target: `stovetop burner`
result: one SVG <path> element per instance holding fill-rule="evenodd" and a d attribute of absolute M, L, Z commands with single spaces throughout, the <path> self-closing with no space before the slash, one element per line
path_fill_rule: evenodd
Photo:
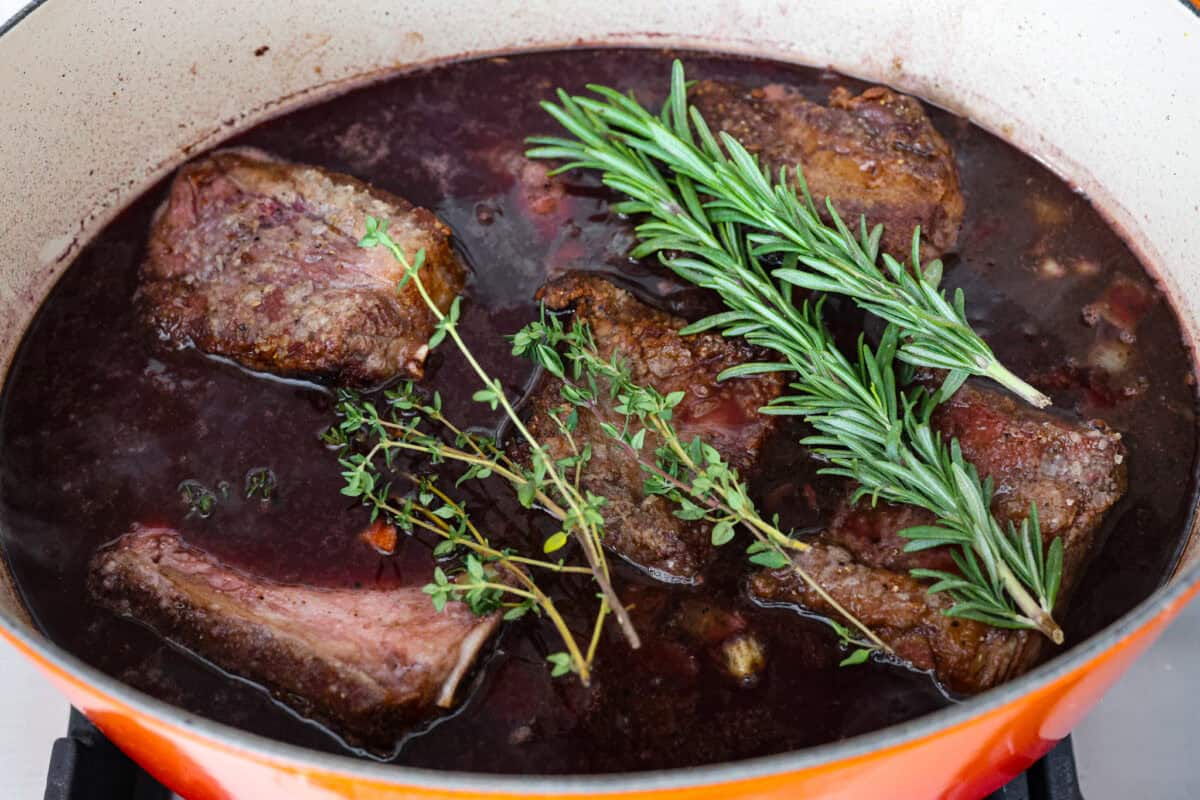
<path fill-rule="evenodd" d="M 44 800 L 171 800 L 178 797 L 165 789 L 119 750 L 77 710 L 72 709 L 66 735 L 54 742 Z M 1069 736 L 1032 767 L 1009 784 L 991 795 L 987 800 L 1083 800 L 1077 777 L 1072 745 Z"/>

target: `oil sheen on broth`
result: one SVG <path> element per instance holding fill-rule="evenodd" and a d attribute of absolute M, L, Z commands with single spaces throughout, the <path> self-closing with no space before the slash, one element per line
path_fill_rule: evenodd
<path fill-rule="evenodd" d="M 94 549 L 140 522 L 178 527 L 187 538 L 234 564 L 279 580 L 338 586 L 426 582 L 430 566 L 426 545 L 409 540 L 395 557 L 381 557 L 358 539 L 368 513 L 341 496 L 336 456 L 318 438 L 333 419 L 331 392 L 310 384 L 267 379 L 191 351 L 163 352 L 136 321 L 131 301 L 151 215 L 164 196 L 163 185 L 152 188 L 88 245 L 60 282 L 30 327 L 5 387 L 1 428 L 3 548 L 36 622 L 51 638 L 97 667 L 157 697 L 229 724 L 313 748 L 342 752 L 337 736 L 293 715 L 262 692 L 88 602 L 83 584 Z M 760 608 L 744 599 L 742 559 L 725 557 L 702 588 L 663 586 L 620 564 L 619 579 L 644 626 L 645 648 L 633 653 L 610 628 L 592 688 L 549 677 L 543 655 L 556 644 L 552 631 L 529 619 L 506 629 L 463 692 L 461 708 L 403 742 L 393 760 L 406 765 L 491 772 L 578 773 L 676 767 L 763 755 L 836 740 L 916 717 L 951 702 L 925 674 L 881 663 L 838 669 L 839 652 L 823 624 L 786 610 Z M 1051 391 L 1058 407 L 1105 420 L 1124 435 L 1129 461 L 1129 493 L 1108 516 L 1099 549 L 1065 620 L 1069 642 L 1078 642 L 1125 612 L 1155 588 L 1177 557 L 1192 490 L 1196 408 L 1189 359 L 1175 315 L 1127 248 L 1082 197 L 1037 163 L 961 118 L 930 108 L 933 121 L 956 153 L 968 209 L 956 253 L 947 260 L 947 284 L 965 289 L 973 324 L 1008 365 Z M 573 50 L 464 62 L 406 75 L 270 121 L 234 139 L 289 159 L 349 173 L 434 210 L 456 233 L 458 246 L 473 271 L 462 327 L 477 355 L 518 396 L 532 377 L 502 339 L 534 315 L 533 292 L 548 278 L 576 268 L 611 274 L 650 301 L 689 318 L 713 309 L 711 297 L 675 282 L 652 264 L 630 262 L 631 226 L 608 210 L 612 196 L 591 178 L 573 177 L 560 215 L 527 215 L 511 174 L 520 168 L 524 137 L 554 129 L 536 104 L 559 85 L 574 91 L 591 81 L 635 89 L 643 101 L 659 102 L 672 53 L 635 50 Z M 795 443 L 800 428 L 784 429 L 772 440 L 753 483 L 763 508 L 796 528 L 815 528 L 836 503 L 837 491 Z M 757 683 L 741 686 L 719 671 L 704 641 L 684 630 L 716 609 L 740 615 L 767 645 L 767 667 Z M 757 84 L 787 82 L 821 103 L 836 85 L 862 85 L 828 72 L 751 60 L 685 53 L 688 75 Z M 488 429 L 499 421 L 469 399 L 472 377 L 449 351 L 433 354 L 426 385 L 442 390 L 452 414 Z M 520 510 L 503 487 L 476 488 L 466 498 L 489 527 L 536 540 L 547 534 L 547 519 Z M 209 518 L 188 517 L 176 487 L 185 479 L 233 489 Z M 245 473 L 261 466 L 274 471 L 279 487 L 270 503 L 238 500 Z M 1137 330 L 1125 332 L 1098 317 L 1122 313 L 1133 292 Z M 835 300 L 827 311 L 835 325 L 861 326 L 859 312 Z"/>

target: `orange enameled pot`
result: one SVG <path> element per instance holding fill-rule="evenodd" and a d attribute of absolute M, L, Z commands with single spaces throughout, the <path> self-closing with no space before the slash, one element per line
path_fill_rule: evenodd
<path fill-rule="evenodd" d="M 1104 5 L 1082 0 L 1038 2 L 803 0 L 774 4 L 732 0 L 662 2 L 559 0 L 476 0 L 460 3 L 364 1 L 328 5 L 312 0 L 180 4 L 126 0 L 87 5 L 51 0 L 33 3 L 0 34 L 0 76 L 6 95 L 0 126 L 0 353 L 6 366 L 40 301 L 89 236 L 138 193 L 190 155 L 274 114 L 402 69 L 461 56 L 581 43 L 695 47 L 822 65 L 911 92 L 962 114 L 1037 156 L 1085 192 L 1136 249 L 1178 311 L 1187 336 L 1194 342 L 1200 320 L 1200 206 L 1195 205 L 1200 168 L 1190 154 L 1200 135 L 1200 21 L 1187 4 L 1168 0 Z M 170 788 L 193 800 L 224 798 L 645 797 L 795 797 L 978 798 L 1029 766 L 1070 730 L 1200 588 L 1200 549 L 1194 529 L 1180 565 L 1157 592 L 1107 629 L 1019 679 L 971 700 L 892 728 L 809 750 L 704 768 L 598 777 L 498 777 L 390 767 L 285 745 L 204 720 L 135 691 L 62 650 L 35 631 L 0 558 L 0 635 L 38 665 L 109 737 Z"/>

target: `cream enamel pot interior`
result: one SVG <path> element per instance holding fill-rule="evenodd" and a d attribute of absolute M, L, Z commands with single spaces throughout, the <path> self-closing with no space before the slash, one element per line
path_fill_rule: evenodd
<path fill-rule="evenodd" d="M 674 2 L 382 2 L 100 2 L 31 4 L 0 38 L 0 244 L 0 357 L 6 365 L 44 295 L 90 235 L 144 188 L 191 155 L 262 119 L 394 71 L 462 56 L 577 44 L 687 46 L 821 65 L 893 86 L 964 115 L 1038 157 L 1085 192 L 1136 249 L 1179 312 L 1191 342 L 1200 330 L 1200 163 L 1192 152 L 1200 133 L 1200 17 L 1177 0 L 978 3 L 967 0 L 737 2 L 733 0 Z M 1191 548 L 1171 581 L 1123 619 L 1043 667 L 993 692 L 907 724 L 804 752 L 704 768 L 625 776 L 531 779 L 425 772 L 384 766 L 285 746 L 189 715 L 123 686 L 56 647 L 34 631 L 0 560 L 0 635 L 28 655 L 113 738 L 164 782 L 189 797 L 433 797 L 606 795 L 692 797 L 977 797 L 1027 766 L 1070 728 L 1200 587 L 1200 546 L 1193 532 Z"/>

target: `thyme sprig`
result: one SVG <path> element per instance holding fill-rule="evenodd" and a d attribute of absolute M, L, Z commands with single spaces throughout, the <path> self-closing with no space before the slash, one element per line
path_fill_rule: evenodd
<path fill-rule="evenodd" d="M 390 483 L 384 484 L 385 474 L 378 466 L 381 459 L 386 469 L 395 467 L 397 453 L 408 452 L 427 457 L 432 464 L 455 462 L 467 466 L 455 485 L 497 475 L 512 484 L 522 505 L 529 508 L 536 502 L 561 519 L 565 512 L 539 488 L 534 472 L 515 465 L 485 434 L 461 430 L 442 414 L 441 395 L 435 392 L 431 401 L 424 400 L 410 380 L 384 392 L 385 413 L 352 390 L 339 389 L 336 413 L 342 421 L 325 433 L 326 442 L 340 447 L 340 459 L 346 484 L 342 494 L 361 498 L 372 507 L 372 521 L 382 514 L 401 521 L 406 530 L 411 530 L 410 523 L 440 535 L 445 534 L 447 542 L 435 549 L 435 556 L 450 554 L 454 546 L 465 545 L 494 561 L 497 552 L 487 547 L 463 507 L 436 487 L 434 478 L 406 473 L 402 476 L 419 490 L 405 495 L 399 507 L 393 505 Z M 505 550 L 506 560 L 557 572 L 591 574 L 590 568 L 527 558 Z M 471 532 L 478 544 L 472 544 L 442 524 L 450 519 Z M 453 445 L 426 428 L 440 428 L 454 437 Z M 363 452 L 350 446 L 359 437 L 370 446 Z M 414 514 L 429 523 L 413 522 Z M 546 546 L 546 553 L 559 548 Z"/>
<path fill-rule="evenodd" d="M 373 459 L 381 453 L 386 461 L 393 449 L 415 451 L 436 459 L 451 459 L 467 464 L 466 478 L 480 478 L 495 474 L 509 481 L 523 505 L 540 504 L 561 522 L 562 529 L 544 543 L 547 552 L 557 549 L 574 538 L 602 598 L 592 639 L 596 643 L 605 618 L 612 613 L 631 647 L 638 648 L 641 642 L 626 610 L 613 589 L 608 563 L 602 546 L 603 520 L 600 509 L 605 499 L 582 489 L 578 482 L 578 458 L 553 461 L 516 412 L 500 381 L 485 371 L 459 333 L 460 298 L 456 298 L 445 313 L 434 303 L 419 274 L 424 262 L 424 251 L 418 251 L 411 261 L 387 232 L 387 221 L 368 217 L 360 247 L 384 246 L 404 269 L 398 290 L 412 283 L 435 320 L 435 330 L 428 344 L 431 349 L 450 339 L 484 387 L 475 392 L 473 399 L 503 411 L 508 423 L 530 450 L 530 467 L 517 465 L 493 444 L 460 430 L 441 414 L 440 403 L 417 407 L 410 390 L 404 395 L 392 394 L 396 413 L 412 412 L 419 421 L 423 413 L 454 435 L 456 444 L 449 446 L 417 425 L 395 418 L 388 420 L 370 403 L 346 405 L 345 413 L 365 412 L 376 447 L 371 453 L 346 456 L 347 490 L 371 499 L 378 479 Z M 570 667 L 586 682 L 590 668 L 590 660 L 568 641 Z M 556 667 L 567 660 L 556 657 Z"/>
<path fill-rule="evenodd" d="M 672 422 L 674 410 L 686 395 L 680 390 L 664 395 L 655 388 L 635 383 L 629 364 L 615 351 L 609 359 L 601 357 L 587 325 L 575 319 L 569 328 L 543 308 L 541 317 L 511 337 L 514 355 L 530 358 L 560 381 L 560 395 L 566 405 L 559 411 L 571 432 L 577 427 L 579 411 L 593 415 L 601 431 L 636 461 L 645 475 L 644 486 L 646 493 L 665 497 L 676 507 L 674 515 L 685 520 L 704 520 L 711 525 L 711 541 L 717 547 L 733 540 L 736 526 L 748 531 L 754 538 L 747 551 L 750 562 L 770 568 L 789 567 L 851 625 L 863 634 L 859 638 L 831 620 L 840 639 L 863 653 L 849 655 L 847 663 L 861 663 L 870 650 L 892 651 L 877 635 L 833 598 L 819 583 L 791 558 L 794 553 L 809 549 L 809 545 L 780 530 L 777 518 L 768 522 L 759 513 L 736 469 L 729 465 L 716 448 L 697 437 L 685 443 Z"/>
<path fill-rule="evenodd" d="M 868 231 L 865 217 L 856 238 L 826 197 L 825 203 L 833 224 L 823 223 L 798 164 L 791 172 L 782 167 L 776 179 L 733 137 L 723 132 L 715 137 L 696 108 L 688 106 L 683 65 L 674 61 L 670 95 L 659 116 L 650 113 L 631 97 L 603 85 L 587 86 L 597 97 L 573 96 L 559 89 L 559 104 L 544 102 L 540 105 L 574 137 L 532 136 L 529 157 L 563 160 L 556 173 L 576 168 L 600 170 L 604 184 L 632 198 L 616 207 L 628 215 L 649 215 L 636 229 L 640 243 L 631 255 L 638 258 L 657 253 L 667 266 L 695 283 L 712 271 L 694 269 L 697 259 L 725 271 L 730 281 L 746 280 L 746 263 L 727 254 L 727 240 L 748 241 L 756 280 L 778 279 L 789 298 L 792 287 L 844 295 L 869 312 L 901 328 L 900 359 L 914 365 L 949 370 L 958 384 L 969 374 L 991 378 L 1039 408 L 1050 404 L 1050 399 L 1006 368 L 966 320 L 964 293 L 957 289 L 951 302 L 938 287 L 943 267 L 938 259 L 922 266 L 919 257 L 920 228 L 913 233 L 910 269 L 892 255 L 879 252 L 882 225 Z M 768 274 L 757 259 L 769 255 L 783 258 L 783 265 Z"/>
<path fill-rule="evenodd" d="M 326 440 L 341 447 L 341 461 L 346 484 L 341 493 L 360 499 L 372 509 L 372 522 L 381 515 L 408 532 L 423 530 L 443 539 L 434 549 L 434 556 L 446 560 L 460 556 L 461 569 L 448 571 L 441 564 L 435 568 L 432 581 L 423 588 L 439 613 L 450 599 L 464 602 L 474 614 L 485 615 L 504 609 L 503 620 L 513 621 L 532 611 L 546 616 L 558 632 L 566 651 L 547 655 L 555 675 L 576 672 L 585 684 L 589 681 L 595 648 L 585 653 L 551 597 L 541 589 L 530 571 L 537 569 L 560 573 L 592 574 L 589 568 L 525 557 L 505 548 L 496 548 L 476 526 L 465 505 L 455 501 L 437 486 L 435 477 L 402 474 L 414 490 L 400 495 L 394 494 L 377 462 L 392 466 L 397 452 L 408 451 L 426 455 L 435 462 L 456 461 L 470 465 L 460 481 L 488 476 L 475 459 L 492 447 L 483 436 L 461 434 L 472 439 L 469 452 L 419 431 L 422 419 L 411 412 L 426 411 L 438 419 L 441 403 L 423 404 L 409 383 L 385 394 L 391 413 L 382 417 L 373 403 L 366 402 L 353 392 L 341 391 L 337 408 L 341 422 L 326 433 Z M 354 452 L 354 444 L 365 432 L 371 444 L 367 452 Z M 607 611 L 597 613 L 595 628 L 600 629 Z"/>
<path fill-rule="evenodd" d="M 881 229 L 861 226 L 857 241 L 833 211 L 834 229 L 821 223 L 798 168 L 795 176 L 804 201 L 788 183 L 785 170 L 775 184 L 732 137 L 722 136 L 727 158 L 694 108 L 688 111 L 682 66 L 676 63 L 670 99 L 660 118 L 649 114 L 632 99 L 605 87 L 590 87 L 602 100 L 558 94 L 562 106 L 543 104 L 578 140 L 538 136 L 531 157 L 566 159 L 558 171 L 576 167 L 601 170 L 605 184 L 634 198 L 618 206 L 625 213 L 650 216 L 635 229 L 640 242 L 633 255 L 657 254 L 667 267 L 693 284 L 716 291 L 729 309 L 686 328 L 689 334 L 715 328 L 781 354 L 783 363 L 746 364 L 725 371 L 724 378 L 781 370 L 793 373 L 796 394 L 775 400 L 765 412 L 802 415 L 819 433 L 804 441 L 832 463 L 825 471 L 858 481 L 857 495 L 922 506 L 939 516 L 939 524 L 906 530 L 909 551 L 949 545 L 961 574 L 923 570 L 913 574 L 935 581 L 928 590 L 948 592 L 955 602 L 946 613 L 1002 627 L 1036 629 L 1060 644 L 1064 634 L 1051 615 L 1061 577 L 1062 544 L 1056 539 L 1044 553 L 1035 507 L 1019 528 L 1002 529 L 989 511 L 992 488 L 963 457 L 956 441 L 945 442 L 928 424 L 934 405 L 954 392 L 969 374 L 991 376 L 1039 406 L 1046 403 L 1000 365 L 966 324 L 960 294 L 948 316 L 936 286 L 940 266 L 910 272 L 893 259 L 884 258 L 885 273 L 876 267 Z M 821 320 L 820 305 L 793 303 L 794 286 L 846 294 L 890 323 L 876 352 L 860 341 L 857 366 L 840 353 Z M 938 392 L 907 395 L 896 386 L 894 360 L 951 369 Z M 790 242 L 784 266 L 769 272 L 761 257 L 782 252 L 777 243 Z M 787 214 L 771 221 L 759 212 L 765 208 L 783 209 Z M 816 273 L 808 277 L 795 267 L 802 262 Z"/>

